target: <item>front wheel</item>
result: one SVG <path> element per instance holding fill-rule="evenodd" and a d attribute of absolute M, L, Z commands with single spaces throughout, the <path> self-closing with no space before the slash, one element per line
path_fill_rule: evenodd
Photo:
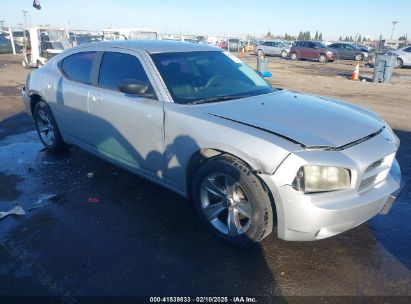
<path fill-rule="evenodd" d="M 319 59 L 318 57 L 319 62 L 323 63 L 327 62 L 327 58 L 325 54 L 320 54 Z"/>
<path fill-rule="evenodd" d="M 355 59 L 357 61 L 363 61 L 364 57 L 364 55 L 362 54 L 356 54 Z"/>
<path fill-rule="evenodd" d="M 234 243 L 245 245 L 251 244 L 261 240 L 271 233 L 274 220 L 270 197 L 257 176 L 253 173 L 249 167 L 240 161 L 230 156 L 221 156 L 210 160 L 203 164 L 197 172 L 193 180 L 193 198 L 196 209 L 202 220 L 210 230 L 224 240 Z"/>
<path fill-rule="evenodd" d="M 290 57 L 292 61 L 293 59 L 293 61 L 297 60 L 297 54 L 296 53 L 292 53 Z"/>
<path fill-rule="evenodd" d="M 264 56 L 264 54 L 263 50 L 259 49 L 257 52 L 257 55 L 260 57 Z"/>
<path fill-rule="evenodd" d="M 288 52 L 284 50 L 281 52 L 281 57 L 284 58 L 286 58 L 288 56 Z"/>
<path fill-rule="evenodd" d="M 38 134 L 40 139 L 47 150 L 54 152 L 65 150 L 67 147 L 62 138 L 53 114 L 49 106 L 43 101 L 39 101 L 34 108 L 33 114 L 35 122 L 36 128 Z"/>

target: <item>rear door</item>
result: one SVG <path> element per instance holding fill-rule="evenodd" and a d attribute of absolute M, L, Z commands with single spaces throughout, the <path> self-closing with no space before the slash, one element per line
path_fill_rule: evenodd
<path fill-rule="evenodd" d="M 107 157 L 155 179 L 162 179 L 163 165 L 164 141 L 163 116 L 163 102 L 157 99 L 156 89 L 153 85 L 154 81 L 148 60 L 143 55 L 136 51 L 111 48 L 107 48 L 102 55 L 97 85 L 90 90 L 89 103 L 89 109 L 92 116 L 91 123 L 91 131 L 92 144 L 97 151 Z M 133 95 L 122 93 L 118 88 L 121 81 L 127 79 L 132 79 L 141 81 L 147 84 L 150 95 Z"/>
<path fill-rule="evenodd" d="M 49 103 L 52 109 L 63 137 L 66 136 L 73 141 L 79 141 L 86 144 L 89 140 L 89 128 L 90 116 L 88 110 L 88 96 L 89 90 L 92 86 L 92 79 L 93 71 L 96 67 L 96 62 L 97 52 L 93 51 L 76 52 L 68 56 L 58 63 L 62 76 L 57 78 L 53 75 L 47 76 L 43 79 L 44 83 L 44 96 Z"/>
<path fill-rule="evenodd" d="M 281 54 L 281 50 L 282 50 L 280 46 L 280 43 L 278 42 L 273 42 L 272 45 L 272 54 L 275 55 L 279 55 Z"/>
<path fill-rule="evenodd" d="M 354 59 L 356 54 L 357 54 L 357 51 L 350 45 L 346 44 L 345 46 L 344 44 L 344 58 L 349 59 Z"/>
<path fill-rule="evenodd" d="M 266 42 L 263 43 L 261 47 L 264 53 L 270 55 L 271 53 L 271 42 L 266 41 Z"/>
<path fill-rule="evenodd" d="M 308 54 L 307 47 L 307 42 L 303 41 L 300 42 L 299 41 L 297 45 L 298 49 L 298 50 L 300 54 L 300 58 L 307 58 Z"/>
<path fill-rule="evenodd" d="M 306 58 L 311 59 L 317 59 L 319 54 L 318 53 L 318 49 L 316 49 L 316 45 L 312 42 L 306 42 L 307 44 L 306 52 L 307 52 Z"/>

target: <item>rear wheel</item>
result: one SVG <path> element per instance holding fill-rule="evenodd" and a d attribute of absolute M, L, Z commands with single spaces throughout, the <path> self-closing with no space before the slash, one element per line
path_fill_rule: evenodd
<path fill-rule="evenodd" d="M 294 52 L 293 52 L 290 57 L 292 61 L 293 60 L 297 60 L 297 54 Z"/>
<path fill-rule="evenodd" d="M 397 58 L 396 61 L 396 66 L 394 67 L 398 68 L 402 68 L 403 66 L 403 62 L 401 58 Z"/>
<path fill-rule="evenodd" d="M 260 241 L 271 233 L 273 225 L 273 215 L 270 197 L 258 178 L 246 164 L 230 156 L 222 156 L 210 160 L 203 164 L 197 172 L 193 180 L 193 198 L 196 209 L 202 220 L 210 230 L 224 240 L 234 243 L 245 245 Z"/>
<path fill-rule="evenodd" d="M 318 57 L 319 62 L 323 63 L 327 62 L 327 58 L 325 54 L 320 54 L 319 59 Z"/>
<path fill-rule="evenodd" d="M 43 144 L 47 150 L 55 152 L 65 150 L 67 147 L 62 138 L 53 114 L 49 106 L 43 101 L 39 101 L 34 108 L 33 114 L 38 135 Z"/>
<path fill-rule="evenodd" d="M 257 52 L 257 55 L 260 57 L 264 56 L 264 54 L 263 50 L 259 49 Z"/>
<path fill-rule="evenodd" d="M 364 55 L 359 53 L 360 54 L 356 54 L 355 56 L 355 60 L 358 61 L 363 61 L 364 57 Z"/>

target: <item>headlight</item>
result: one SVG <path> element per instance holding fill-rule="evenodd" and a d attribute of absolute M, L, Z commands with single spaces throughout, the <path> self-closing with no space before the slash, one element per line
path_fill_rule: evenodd
<path fill-rule="evenodd" d="M 307 193 L 320 192 L 340 190 L 345 189 L 350 187 L 350 172 L 347 168 L 313 165 L 305 165 L 299 169 L 295 178 L 292 185 L 294 189 Z"/>

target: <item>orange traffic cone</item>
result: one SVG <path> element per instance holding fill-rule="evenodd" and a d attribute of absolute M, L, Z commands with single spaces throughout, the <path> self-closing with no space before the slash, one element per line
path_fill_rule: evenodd
<path fill-rule="evenodd" d="M 354 71 L 353 72 L 351 78 L 353 80 L 359 80 L 359 64 L 357 64 Z"/>

